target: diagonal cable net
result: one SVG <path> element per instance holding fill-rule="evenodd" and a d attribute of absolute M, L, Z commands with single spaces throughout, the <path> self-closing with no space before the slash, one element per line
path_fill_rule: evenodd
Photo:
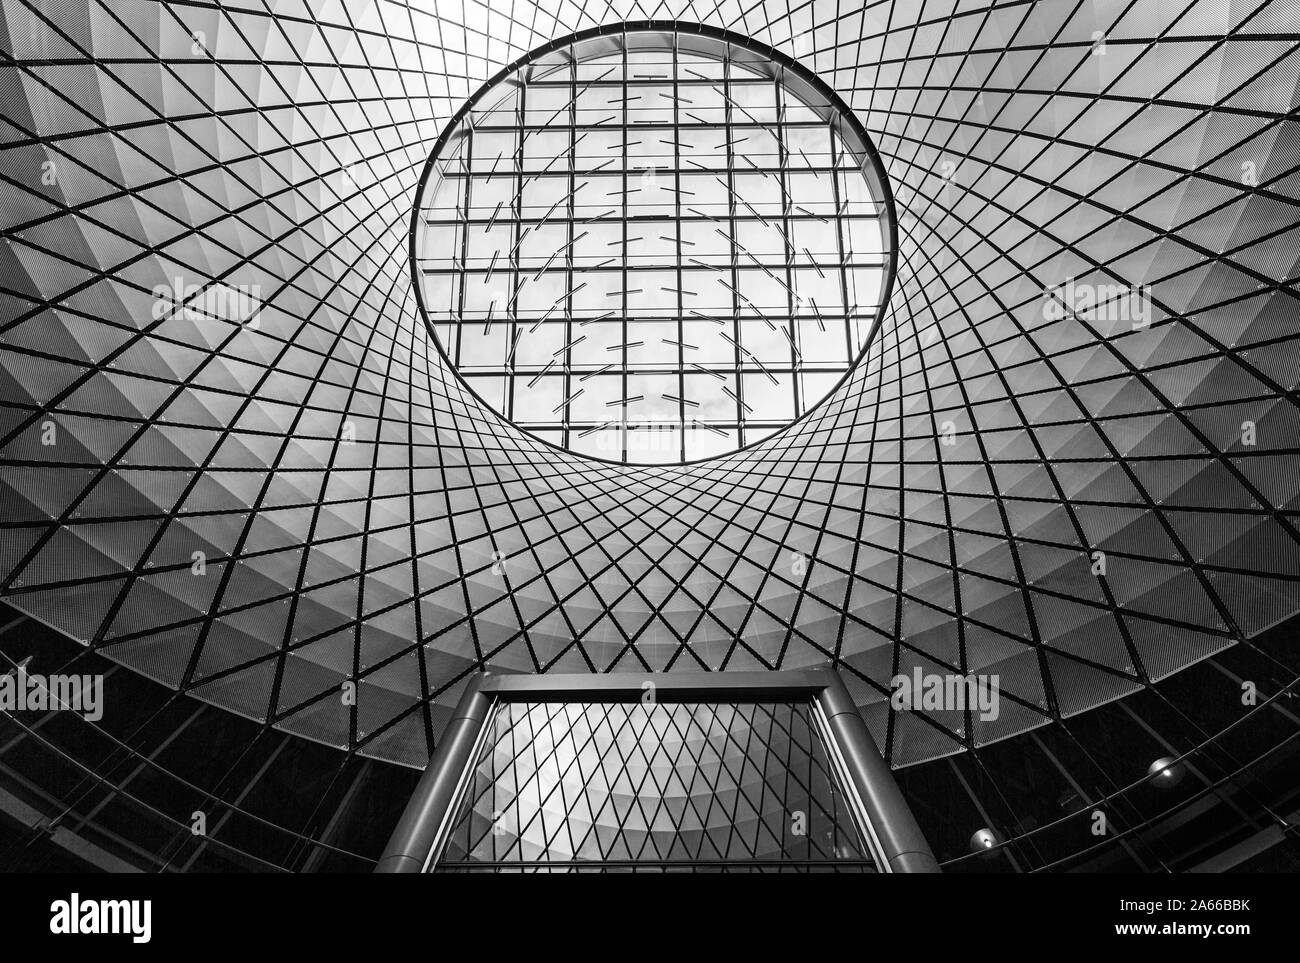
<path fill-rule="evenodd" d="M 779 868 L 793 861 L 821 865 L 847 861 L 859 869 L 869 864 L 806 704 L 506 703 L 497 710 L 437 866 L 442 870 L 474 870 L 586 862 L 642 863 L 665 867 L 733 865 L 736 869 Z"/>
<path fill-rule="evenodd" d="M 1004 738 L 1122 696 L 1293 615 L 1300 607 L 1296 316 L 1297 14 L 1282 2 L 753 3 L 269 2 L 243 5 L 3 0 L 0 45 L 4 242 L 0 249 L 0 590 L 11 604 L 139 672 L 212 703 L 311 739 L 419 767 L 470 672 L 725 670 L 837 665 L 895 767 Z M 898 207 L 898 275 L 878 333 L 855 371 L 816 411 L 752 448 L 698 464 L 647 468 L 600 463 L 538 443 L 484 407 L 443 363 L 415 303 L 406 259 L 414 190 L 431 146 L 462 101 L 503 66 L 544 43 L 601 24 L 655 19 L 693 20 L 753 37 L 809 65 L 854 108 L 881 155 Z M 961 710 L 893 711 L 889 680 L 916 672 L 997 675 L 1003 701 L 996 719 Z"/>

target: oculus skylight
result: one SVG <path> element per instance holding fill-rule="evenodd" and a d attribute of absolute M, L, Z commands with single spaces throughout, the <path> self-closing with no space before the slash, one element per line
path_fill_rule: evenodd
<path fill-rule="evenodd" d="M 417 206 L 412 251 L 423 307 L 441 348 L 469 386 L 498 413 L 546 442 L 586 455 L 624 463 L 678 463 L 728 453 L 768 437 L 813 407 L 843 379 L 873 332 L 891 273 L 892 230 L 884 178 L 866 135 L 834 93 L 802 66 L 763 45 L 722 39 L 696 30 L 629 29 L 553 43 L 508 67 L 479 91 L 449 125 L 431 155 Z"/>

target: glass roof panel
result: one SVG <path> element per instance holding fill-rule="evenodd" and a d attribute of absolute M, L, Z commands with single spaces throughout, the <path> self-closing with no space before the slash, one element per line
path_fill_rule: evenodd
<path fill-rule="evenodd" d="M 480 396 L 514 424 L 580 454 L 632 464 L 680 463 L 726 454 L 770 435 L 808 411 L 835 387 L 860 355 L 879 315 L 892 258 L 878 220 L 887 216 L 884 181 L 867 138 L 831 92 L 804 70 L 762 49 L 693 36 L 686 51 L 671 31 L 639 29 L 547 52 L 546 62 L 574 60 L 579 71 L 541 69 L 526 58 L 477 95 L 448 128 L 430 160 L 417 217 L 415 264 L 425 312 L 442 350 Z M 859 146 L 846 169 L 841 160 L 844 128 Z"/>

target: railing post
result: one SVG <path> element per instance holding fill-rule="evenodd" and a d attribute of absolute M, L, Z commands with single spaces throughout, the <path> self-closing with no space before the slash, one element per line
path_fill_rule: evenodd
<path fill-rule="evenodd" d="M 455 814 L 451 812 L 461 778 L 473 761 L 471 757 L 488 716 L 492 701 L 482 690 L 487 673 L 479 673 L 471 678 L 444 732 L 375 869 L 377 873 L 421 873 L 435 847 L 441 844 L 440 835 Z"/>

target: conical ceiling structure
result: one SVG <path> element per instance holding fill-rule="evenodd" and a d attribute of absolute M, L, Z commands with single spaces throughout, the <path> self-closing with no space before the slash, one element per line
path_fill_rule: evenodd
<path fill-rule="evenodd" d="M 135 670 L 235 712 L 377 758 L 421 766 L 469 672 L 794 668 L 833 661 L 846 677 L 876 738 L 897 767 L 987 743 L 1122 696 L 1295 614 L 1300 605 L 1297 241 L 1297 14 L 1290 4 L 1258 2 L 782 3 L 276 2 L 236 9 L 211 3 L 3 1 L 3 265 L 0 269 L 0 587 L 7 601 Z M 699 464 L 645 468 L 596 462 L 537 442 L 484 407 L 444 363 L 416 306 L 407 257 L 414 191 L 432 145 L 464 99 L 501 68 L 539 45 L 603 23 L 693 20 L 755 38 L 808 65 L 852 107 L 880 152 L 898 211 L 898 275 L 879 330 L 860 365 L 816 411 L 754 447 Z M 916 670 L 998 675 L 1003 703 L 995 721 L 959 711 L 893 712 L 889 679 Z"/>

